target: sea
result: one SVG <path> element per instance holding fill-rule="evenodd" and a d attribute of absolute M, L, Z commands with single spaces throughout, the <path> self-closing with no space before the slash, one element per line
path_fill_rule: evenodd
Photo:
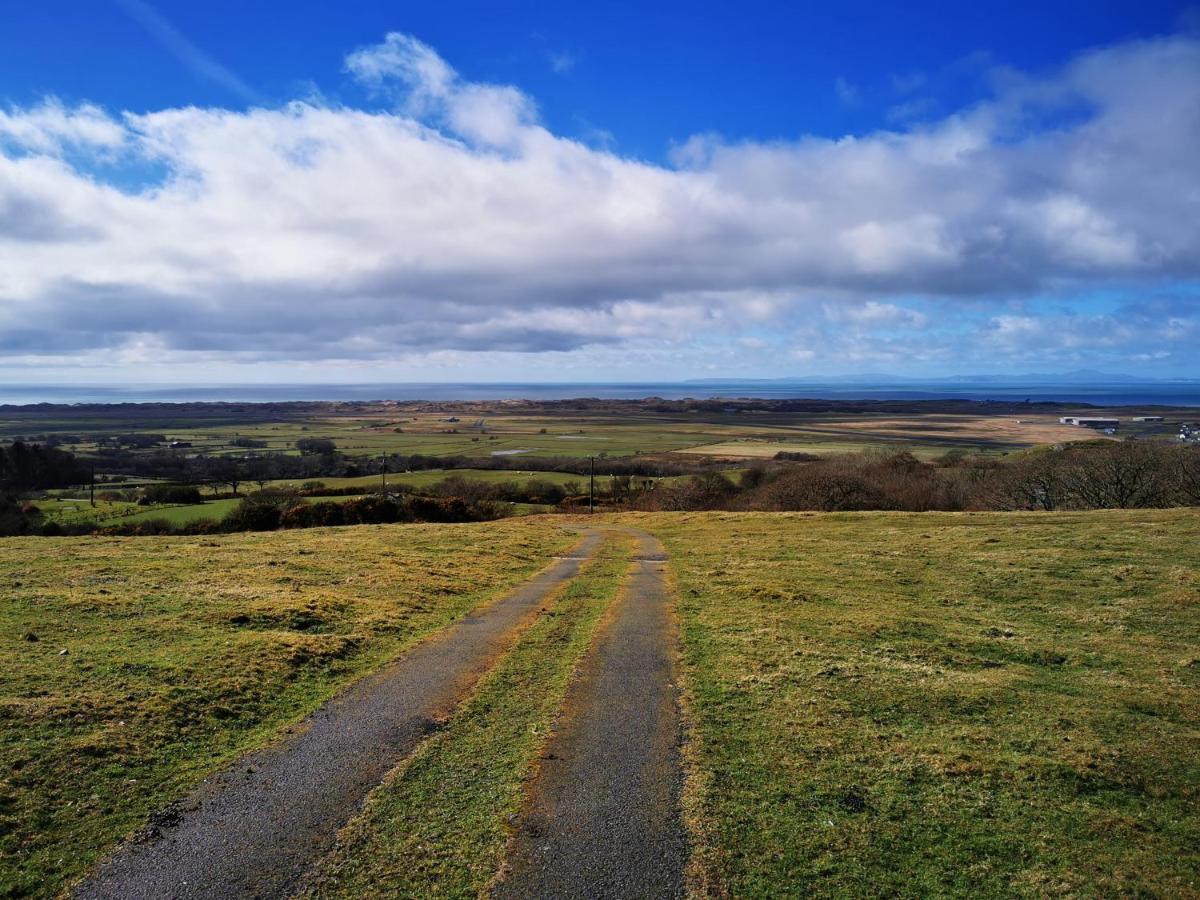
<path fill-rule="evenodd" d="M 582 398 L 629 399 L 656 397 L 667 399 L 754 398 L 785 399 L 902 400 L 964 399 L 980 401 L 1085 403 L 1097 406 L 1149 406 L 1200 407 L 1200 381 L 1124 381 L 1105 383 L 1006 382 L 990 380 L 974 382 L 967 380 L 889 383 L 750 381 L 504 383 L 170 384 L 0 384 L 0 405 L 169 402 L 203 402 L 371 401 L 375 400 L 490 401 L 509 399 L 550 400 Z"/>

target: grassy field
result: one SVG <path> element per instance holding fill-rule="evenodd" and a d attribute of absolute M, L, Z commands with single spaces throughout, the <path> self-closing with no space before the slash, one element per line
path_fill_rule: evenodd
<path fill-rule="evenodd" d="M 85 502 L 64 501 L 60 502 L 44 501 L 38 504 L 46 520 L 67 524 L 90 522 L 103 526 L 161 520 L 177 527 L 201 521 L 220 521 L 241 503 L 241 497 L 206 500 L 198 504 L 140 506 L 135 503 L 98 501 L 94 509 Z M 363 495 L 346 495 L 329 497 L 303 497 L 302 502 L 348 502 Z"/>
<path fill-rule="evenodd" d="M 510 821 L 521 812 L 526 780 L 530 777 L 575 668 L 583 656 L 601 615 L 616 595 L 633 547 L 627 537 L 614 534 L 601 554 L 549 606 L 549 612 L 537 620 L 514 650 L 492 671 L 446 729 L 427 742 L 372 795 L 365 812 L 343 832 L 342 842 L 307 896 L 325 898 L 380 896 L 478 896 L 501 866 Z"/>
<path fill-rule="evenodd" d="M 1194 510 L 1069 514 L 697 514 L 622 517 L 661 535 L 678 578 L 685 665 L 696 732 L 692 797 L 703 831 L 702 870 L 736 896 L 1012 896 L 1196 896 L 1200 891 L 1200 517 Z"/>
<path fill-rule="evenodd" d="M 382 526 L 201 538 L 45 538 L 0 540 L 0 660 L 0 896 L 52 895 L 119 839 L 208 773 L 314 708 L 342 685 L 521 579 L 576 540 L 550 520 L 534 525 L 513 521 L 461 526 Z"/>
<path fill-rule="evenodd" d="M 201 521 L 220 521 L 240 503 L 240 498 L 223 498 L 184 505 L 160 504 L 147 507 L 133 502 L 97 500 L 93 508 L 85 498 L 87 493 L 75 489 L 51 492 L 51 497 L 36 502 L 45 520 L 65 525 L 93 522 L 102 526 L 161 520 L 177 527 Z M 427 489 L 450 477 L 491 484 L 515 482 L 521 484 L 536 480 L 587 491 L 588 476 L 549 471 L 468 469 L 434 469 L 386 475 L 389 486 L 402 484 L 418 489 Z M 356 477 L 330 477 L 311 479 L 286 479 L 267 482 L 266 488 L 299 488 L 311 480 L 331 489 L 361 488 L 365 494 L 302 498 L 304 502 L 345 502 L 356 499 L 383 486 L 379 475 Z M 513 504 L 514 513 L 522 514 L 546 509 L 532 504 Z M 608 489 L 612 476 L 596 476 L 596 488 L 601 494 Z M 669 476 L 642 480 L 665 484 L 675 483 L 688 476 Z M 735 480 L 744 469 L 729 469 L 724 473 Z M 243 490 L 257 490 L 254 485 Z"/>
<path fill-rule="evenodd" d="M 691 729 L 686 809 L 698 842 L 694 882 L 739 896 L 1195 896 L 1200 893 L 1200 516 L 1194 510 L 1082 513 L 626 514 L 593 518 L 648 529 L 664 540 L 677 590 L 685 696 Z M 200 538 L 8 539 L 0 543 L 0 653 L 0 895 L 52 894 L 138 823 L 234 755 L 269 739 L 344 684 L 523 576 L 571 541 L 559 516 L 463 526 L 383 526 Z M 553 602 L 454 716 L 375 792 L 365 814 L 352 824 L 316 892 L 323 896 L 422 895 L 472 896 L 496 871 L 508 822 L 566 682 L 627 562 L 620 538 Z"/>
<path fill-rule="evenodd" d="M 907 449 L 919 458 L 926 460 L 933 459 L 945 453 L 946 447 L 878 443 L 867 441 L 835 440 L 805 441 L 777 441 L 747 438 L 697 446 L 681 450 L 681 454 L 712 457 L 717 459 L 768 460 L 780 452 L 812 454 L 818 456 L 825 456 L 876 451 L 893 452 Z"/>
<path fill-rule="evenodd" d="M 753 444 L 762 452 L 853 452 L 869 447 L 908 448 L 929 456 L 957 448 L 994 453 L 1040 444 L 1085 439 L 1096 435 L 1057 423 L 1058 411 L 983 415 L 923 413 L 897 414 L 749 411 L 742 413 L 710 410 L 662 413 L 650 408 L 622 415 L 597 410 L 542 415 L 504 411 L 415 412 L 380 407 L 357 414 L 312 414 L 274 421 L 250 415 L 239 421 L 220 421 L 208 413 L 180 408 L 176 418 L 139 420 L 120 406 L 85 420 L 13 413 L 0 420 L 0 440 L 33 433 L 68 435 L 64 447 L 87 454 L 98 450 L 98 439 L 105 435 L 137 433 L 158 435 L 187 445 L 173 452 L 244 456 L 247 452 L 297 453 L 296 442 L 304 438 L 331 438 L 341 451 L 352 456 L 410 455 L 487 457 L 493 455 L 566 457 L 656 455 L 681 452 L 713 456 L 753 456 Z M 1127 421 L 1122 433 L 1169 433 L 1169 426 L 1139 426 Z M 247 448 L 232 443 L 240 437 L 262 446 Z"/>
<path fill-rule="evenodd" d="M 435 469 L 398 473 L 387 473 L 387 485 L 403 484 L 418 488 L 428 488 L 452 476 L 488 483 L 517 482 L 522 483 L 532 480 L 546 481 L 560 485 L 572 483 L 579 485 L 586 483 L 586 476 L 558 472 L 525 470 L 463 469 Z M 367 491 L 381 487 L 381 477 L 377 475 L 350 478 L 322 477 L 311 479 L 320 482 L 328 488 L 360 487 Z M 269 487 L 298 487 L 307 481 L 302 479 L 288 479 L 269 482 Z"/>

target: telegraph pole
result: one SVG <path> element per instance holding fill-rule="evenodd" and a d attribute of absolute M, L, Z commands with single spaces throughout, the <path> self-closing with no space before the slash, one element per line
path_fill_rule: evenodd
<path fill-rule="evenodd" d="M 387 490 L 386 474 L 387 454 L 383 453 L 381 456 L 381 489 L 384 494 Z"/>
<path fill-rule="evenodd" d="M 589 461 L 589 514 L 594 513 L 594 495 L 595 481 L 594 464 L 595 456 L 590 456 Z"/>
<path fill-rule="evenodd" d="M 91 467 L 90 488 L 90 503 L 91 507 L 95 508 L 95 466 L 94 463 Z"/>

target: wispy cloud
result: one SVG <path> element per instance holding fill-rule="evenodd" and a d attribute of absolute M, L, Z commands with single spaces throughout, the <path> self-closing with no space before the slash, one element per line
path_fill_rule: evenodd
<path fill-rule="evenodd" d="M 859 92 L 857 88 L 843 77 L 839 77 L 835 80 L 834 87 L 835 95 L 840 103 L 849 107 L 857 106 L 860 100 Z"/>
<path fill-rule="evenodd" d="M 574 69 L 577 61 L 574 55 L 568 51 L 560 51 L 556 52 L 550 52 L 546 55 L 551 68 L 555 73 L 564 74 Z"/>
<path fill-rule="evenodd" d="M 224 87 L 247 102 L 253 104 L 263 104 L 263 98 L 239 77 L 194 44 L 152 6 L 144 0 L 115 0 L 119 5 L 166 49 L 196 75 Z"/>

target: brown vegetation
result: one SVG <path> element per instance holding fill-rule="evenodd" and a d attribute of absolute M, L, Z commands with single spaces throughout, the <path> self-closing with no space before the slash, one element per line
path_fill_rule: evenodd
<path fill-rule="evenodd" d="M 1200 504 L 1200 449 L 1147 441 L 1098 441 L 1032 451 L 1008 462 L 952 451 L 933 463 L 922 462 L 907 452 L 837 456 L 803 462 L 783 461 L 751 467 L 736 485 L 718 472 L 697 475 L 676 487 L 633 495 L 629 502 L 633 508 L 647 510 L 689 510 L 720 509 L 777 511 L 800 510 L 839 511 L 868 510 L 1019 510 L 1159 508 Z"/>

